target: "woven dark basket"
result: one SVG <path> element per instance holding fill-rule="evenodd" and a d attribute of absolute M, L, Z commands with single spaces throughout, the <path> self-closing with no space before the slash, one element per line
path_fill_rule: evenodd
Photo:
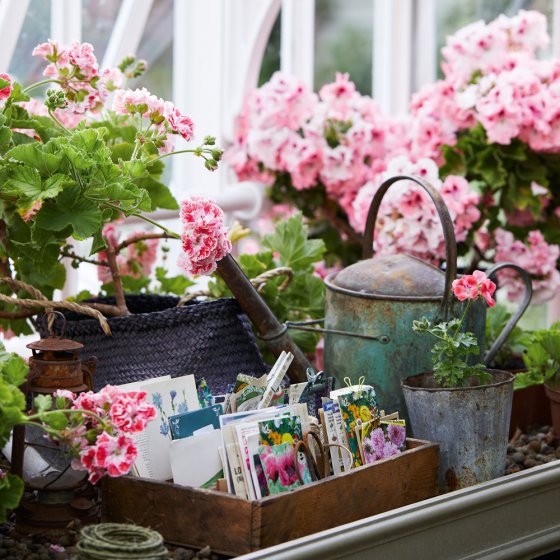
<path fill-rule="evenodd" d="M 189 302 L 186 306 L 176 307 L 179 298 L 170 296 L 140 295 L 125 296 L 131 316 L 108 318 L 112 336 L 105 336 L 97 320 L 71 312 L 64 313 L 67 319 L 65 337 L 83 343 L 82 360 L 95 355 L 98 361 L 93 385 L 96 391 L 108 384 L 117 385 L 167 375 L 174 377 L 193 373 L 197 380 L 204 376 L 213 394 L 223 393 L 229 383 L 234 382 L 238 373 L 242 372 L 257 376 L 263 375 L 267 370 L 257 346 L 249 321 L 235 299 L 226 298 L 205 302 Z M 114 298 L 100 298 L 92 301 L 114 304 Z"/>

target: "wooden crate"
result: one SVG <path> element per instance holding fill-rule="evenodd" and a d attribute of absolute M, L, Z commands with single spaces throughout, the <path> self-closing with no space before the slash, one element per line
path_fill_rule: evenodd
<path fill-rule="evenodd" d="M 233 556 L 244 554 L 377 514 L 435 496 L 438 492 L 439 449 L 437 444 L 420 440 L 407 439 L 407 449 L 402 454 L 361 467 L 346 473 L 300 487 L 291 491 L 252 502 L 230 494 L 209 490 L 198 489 L 133 477 L 105 478 L 102 487 L 102 521 L 131 522 L 159 531 L 168 542 L 198 548 L 209 545 L 213 551 Z"/>

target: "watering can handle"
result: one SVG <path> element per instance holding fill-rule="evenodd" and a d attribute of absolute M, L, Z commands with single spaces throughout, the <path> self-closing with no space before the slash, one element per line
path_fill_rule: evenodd
<path fill-rule="evenodd" d="M 530 304 L 532 296 L 532 285 L 530 276 L 524 269 L 512 263 L 497 263 L 487 271 L 487 276 L 490 277 L 500 270 L 506 268 L 511 268 L 520 274 L 525 286 L 525 291 L 523 299 L 515 313 L 510 319 L 484 358 L 484 363 L 487 367 L 492 361 L 501 347 L 504 343 L 514 327 Z"/>
<path fill-rule="evenodd" d="M 447 316 L 449 306 L 452 284 L 457 272 L 457 247 L 452 219 L 440 193 L 430 183 L 418 176 L 399 175 L 386 180 L 379 188 L 375 194 L 369 209 L 365 228 L 362 255 L 364 259 L 371 258 L 374 254 L 373 243 L 376 220 L 382 199 L 389 188 L 395 183 L 401 180 L 413 181 L 425 190 L 435 204 L 443 229 L 446 252 L 446 263 L 444 295 L 441 307 L 443 317 Z"/>

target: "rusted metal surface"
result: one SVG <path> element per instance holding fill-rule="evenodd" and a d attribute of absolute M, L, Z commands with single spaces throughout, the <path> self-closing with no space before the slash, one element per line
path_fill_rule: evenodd
<path fill-rule="evenodd" d="M 505 469 L 513 390 L 514 375 L 509 372 L 489 369 L 493 376 L 493 382 L 484 386 L 474 385 L 464 388 L 441 389 L 436 387 L 432 374 L 422 374 L 408 378 L 402 385 L 414 436 L 436 442 L 440 445 L 440 490 L 451 491 L 502 476 Z"/>
<path fill-rule="evenodd" d="M 445 281 L 445 276 L 439 269 L 415 257 L 405 254 L 382 256 L 362 261 L 348 267 L 336 274 L 329 276 L 325 282 L 332 289 L 336 290 L 337 288 L 360 294 L 365 297 L 420 301 L 418 300 L 440 301 L 444 293 Z"/>
<path fill-rule="evenodd" d="M 425 318 L 435 323 L 463 316 L 464 305 L 452 297 L 451 288 L 457 269 L 457 253 L 453 222 L 439 192 L 422 178 L 410 176 L 397 176 L 385 182 L 376 192 L 369 211 L 364 238 L 363 255 L 365 260 L 327 278 L 325 329 L 329 331 L 325 338 L 325 370 L 342 382 L 346 376 L 354 380 L 363 375 L 368 383 L 374 386 L 378 394 L 379 405 L 387 411 L 398 411 L 404 418 L 408 418 L 400 381 L 406 378 L 432 369 L 431 349 L 435 340 L 428 334 L 420 335 L 412 330 L 413 321 Z M 382 199 L 389 187 L 402 180 L 413 181 L 425 190 L 434 203 L 441 221 L 446 245 L 446 272 L 408 255 L 374 256 L 373 237 L 377 215 Z M 480 353 L 471 357 L 472 363 L 483 361 L 484 352 L 486 305 L 477 300 L 470 308 L 463 327 L 465 331 L 472 332 L 478 340 Z M 530 279 L 528 295 L 516 316 L 505 328 L 492 352 L 499 348 L 530 301 Z M 342 331 L 354 333 L 361 337 L 375 337 L 373 341 L 339 335 Z M 511 265 L 502 263 L 491 269 L 491 273 Z M 523 270 L 513 265 L 518 272 Z"/>
<path fill-rule="evenodd" d="M 303 382 L 307 380 L 306 371 L 311 365 L 303 353 L 292 340 L 288 334 L 286 325 L 281 324 L 231 255 L 227 255 L 217 263 L 217 269 L 241 307 L 253 324 L 261 337 L 276 356 L 280 355 L 283 351 L 290 352 L 294 355 L 294 359 L 288 371 L 291 382 Z"/>

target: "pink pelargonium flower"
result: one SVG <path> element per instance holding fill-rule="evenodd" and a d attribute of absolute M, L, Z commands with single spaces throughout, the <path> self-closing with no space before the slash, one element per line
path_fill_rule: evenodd
<path fill-rule="evenodd" d="M 100 473 L 105 473 L 112 477 L 117 477 L 128 473 L 132 467 L 138 455 L 137 449 L 131 437 L 123 434 L 116 436 L 112 436 L 104 431 L 97 439 L 95 446 L 86 450 L 81 457 L 87 457 L 86 462 L 82 458 L 82 463 L 90 473 L 90 482 L 92 473 L 96 478 Z M 93 448 L 93 456 L 91 451 Z"/>
<path fill-rule="evenodd" d="M 175 133 L 178 134 L 188 141 L 192 138 L 194 131 L 194 123 L 189 117 L 181 113 L 178 109 L 168 102 L 165 109 L 167 121 L 171 130 Z"/>
<path fill-rule="evenodd" d="M 9 82 L 8 85 L 1 89 L 0 90 L 0 101 L 9 97 L 12 91 L 12 81 L 11 77 L 7 74 L 3 73 L 0 73 L 0 78 Z"/>
<path fill-rule="evenodd" d="M 181 237 L 184 254 L 178 264 L 192 275 L 208 274 L 216 270 L 216 263 L 231 252 L 232 246 L 227 234 L 227 229 L 223 223 L 223 212 L 213 201 L 200 197 L 193 197 L 182 202 L 180 214 L 183 225 L 183 232 Z"/>
<path fill-rule="evenodd" d="M 141 392 L 129 392 L 118 395 L 112 403 L 109 411 L 109 415 L 113 424 L 120 432 L 131 433 L 143 431 L 147 425 L 156 415 L 156 408 L 146 401 L 147 392 Z"/>
<path fill-rule="evenodd" d="M 492 281 L 487 278 L 484 272 L 475 270 L 472 275 L 464 275 L 460 278 L 453 281 L 452 286 L 453 293 L 457 297 L 459 301 L 470 300 L 474 300 L 478 299 L 479 295 L 484 298 L 489 307 L 493 307 L 495 303 L 491 296 L 495 293 L 496 285 Z"/>

